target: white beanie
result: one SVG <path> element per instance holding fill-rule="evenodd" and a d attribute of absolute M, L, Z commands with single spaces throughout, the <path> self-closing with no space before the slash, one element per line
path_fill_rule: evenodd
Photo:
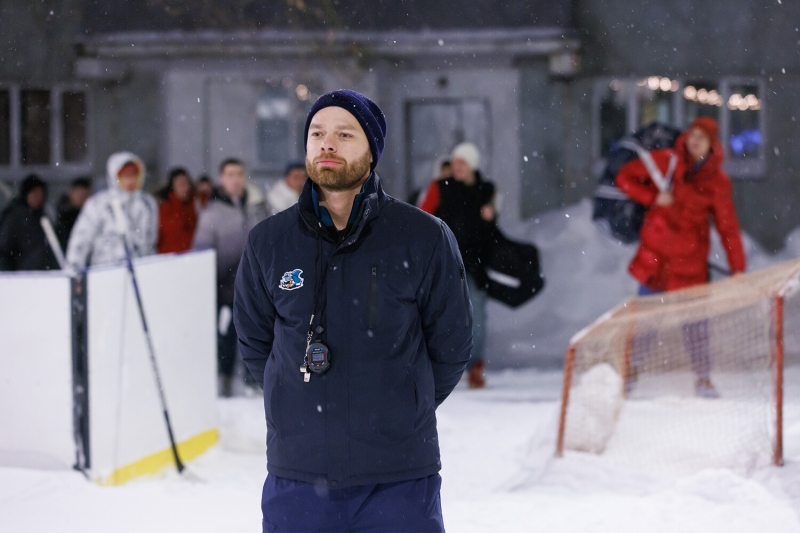
<path fill-rule="evenodd" d="M 458 158 L 464 160 L 472 170 L 476 170 L 479 168 L 480 160 L 480 154 L 478 148 L 472 143 L 466 142 L 458 145 L 454 148 L 451 155 L 451 159 L 454 159 Z"/>

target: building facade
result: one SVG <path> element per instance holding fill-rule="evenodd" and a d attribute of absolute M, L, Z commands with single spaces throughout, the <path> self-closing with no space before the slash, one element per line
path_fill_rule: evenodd
<path fill-rule="evenodd" d="M 241 157 L 255 181 L 277 180 L 287 161 L 303 158 L 302 124 L 316 95 L 345 86 L 368 94 L 385 110 L 389 126 L 386 150 L 378 169 L 391 193 L 401 198 L 428 185 L 436 159 L 464 139 L 478 144 L 483 156 L 482 170 L 501 190 L 503 223 L 527 219 L 540 212 L 591 196 L 610 144 L 621 135 L 655 119 L 684 127 L 699 114 L 718 118 L 742 227 L 770 249 L 779 249 L 788 231 L 800 225 L 800 213 L 792 206 L 800 191 L 794 168 L 800 168 L 800 156 L 794 148 L 800 104 L 800 35 L 793 21 L 800 20 L 800 6 L 791 2 L 652 0 L 632 7 L 612 1 L 521 2 L 513 8 L 477 0 L 472 7 L 441 0 L 381 6 L 354 1 L 282 3 L 271 11 L 257 11 L 263 2 L 242 2 L 250 11 L 232 11 L 204 1 L 194 10 L 177 1 L 170 12 L 159 2 L 130 2 L 122 9 L 107 2 L 68 0 L 31 7 L 24 2 L 0 1 L 0 35 L 9 36 L 9 46 L 0 59 L 0 179 L 15 180 L 34 170 L 57 184 L 81 173 L 103 174 L 107 155 L 121 149 L 133 150 L 147 162 L 153 189 L 171 166 L 186 166 L 193 175 L 214 175 L 222 158 Z"/>

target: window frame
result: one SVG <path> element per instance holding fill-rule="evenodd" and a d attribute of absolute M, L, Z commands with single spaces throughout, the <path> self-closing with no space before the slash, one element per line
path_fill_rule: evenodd
<path fill-rule="evenodd" d="M 731 177 L 743 179 L 765 179 L 767 171 L 766 156 L 766 149 L 768 142 L 767 120 L 766 83 L 762 77 L 728 76 L 720 79 L 720 93 L 723 99 L 722 112 L 720 116 L 720 139 L 723 146 L 725 159 L 723 168 Z M 731 94 L 731 87 L 736 85 L 754 85 L 758 87 L 758 96 L 760 104 L 758 125 L 761 136 L 761 145 L 758 157 L 750 160 L 733 159 L 728 140 L 730 136 L 731 110 L 726 106 Z"/>
<path fill-rule="evenodd" d="M 692 77 L 691 81 L 702 81 L 716 84 L 723 101 L 719 115 L 719 138 L 723 147 L 725 159 L 723 168 L 733 179 L 765 179 L 767 174 L 766 147 L 768 143 L 766 83 L 763 77 L 724 76 L 715 79 L 700 77 Z M 730 134 L 731 110 L 726 106 L 731 94 L 731 87 L 737 85 L 753 85 L 758 87 L 759 97 L 761 107 L 759 111 L 759 128 L 762 138 L 761 150 L 758 157 L 750 160 L 737 160 L 732 157 L 728 140 Z M 639 105 L 636 95 L 637 82 L 644 78 L 624 77 L 605 77 L 595 79 L 592 92 L 591 117 L 592 144 L 591 151 L 593 177 L 599 177 L 605 166 L 606 160 L 602 157 L 600 111 L 604 91 L 608 89 L 612 81 L 616 80 L 628 89 L 626 104 L 626 122 L 629 133 L 637 129 Z M 688 77 L 673 78 L 678 82 L 678 90 L 673 93 L 672 108 L 672 124 L 683 129 L 687 127 L 684 116 L 685 106 L 683 93 Z"/>
<path fill-rule="evenodd" d="M 10 161 L 8 165 L 0 164 L 0 179 L 19 180 L 24 174 L 35 173 L 44 178 L 71 178 L 77 175 L 91 173 L 94 156 L 93 136 L 94 126 L 92 118 L 94 106 L 92 92 L 87 85 L 78 83 L 61 83 L 50 86 L 24 85 L 0 81 L 0 89 L 9 91 L 10 113 Z M 48 90 L 50 94 L 50 127 L 49 136 L 51 160 L 49 164 L 24 165 L 21 160 L 22 153 L 21 94 L 23 90 Z M 63 134 L 64 128 L 62 112 L 62 95 L 69 92 L 80 92 L 84 94 L 86 106 L 86 154 L 80 162 L 66 162 L 64 157 Z"/>
<path fill-rule="evenodd" d="M 313 104 L 313 100 L 302 100 L 297 93 L 297 87 L 301 85 L 306 87 L 309 95 L 317 92 L 324 95 L 324 91 L 320 92 L 322 85 L 317 79 L 307 76 L 299 77 L 287 73 L 282 76 L 275 75 L 268 78 L 258 77 L 246 78 L 261 89 L 260 95 L 266 90 L 266 86 L 271 85 L 274 80 L 279 80 L 277 87 L 281 88 L 289 102 L 288 130 L 289 150 L 286 161 L 305 160 L 305 146 L 297 144 L 300 139 L 307 111 L 302 109 L 305 103 L 309 101 L 309 107 Z M 252 172 L 268 176 L 277 175 L 282 176 L 286 162 L 272 166 L 262 161 L 259 156 L 259 148 L 256 143 L 253 157 Z M 256 118 L 256 126 L 258 123 L 257 110 L 253 110 Z M 257 129 L 253 133 L 258 143 Z M 291 83 L 287 86 L 284 82 L 287 78 Z"/>

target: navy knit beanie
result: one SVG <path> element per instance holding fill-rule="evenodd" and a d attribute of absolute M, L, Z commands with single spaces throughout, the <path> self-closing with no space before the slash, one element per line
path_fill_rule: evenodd
<path fill-rule="evenodd" d="M 386 123 L 384 115 L 380 108 L 375 103 L 365 96 L 355 91 L 343 89 L 323 94 L 314 104 L 308 114 L 305 125 L 304 138 L 307 143 L 309 127 L 313 116 L 319 111 L 324 108 L 333 106 L 342 108 L 351 113 L 357 120 L 366 134 L 373 160 L 371 167 L 373 171 L 378 162 L 385 145 Z"/>

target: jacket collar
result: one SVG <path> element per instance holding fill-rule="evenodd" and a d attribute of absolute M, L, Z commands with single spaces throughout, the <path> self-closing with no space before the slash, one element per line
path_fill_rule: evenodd
<path fill-rule="evenodd" d="M 464 187 L 469 188 L 482 186 L 485 182 L 481 173 L 480 170 L 474 170 L 474 175 L 475 179 L 473 185 L 467 185 L 465 182 L 458 180 L 452 175 L 448 177 L 443 179 L 442 181 L 447 181 L 448 185 L 457 184 L 461 185 Z"/>
<path fill-rule="evenodd" d="M 231 197 L 225 193 L 221 187 L 214 188 L 211 198 L 213 200 L 217 200 L 227 204 L 235 207 L 236 205 Z M 239 207 L 243 207 L 247 205 L 248 197 L 248 192 L 245 188 L 241 199 L 241 203 Z"/>
<path fill-rule="evenodd" d="M 178 198 L 174 191 L 169 191 L 167 195 L 166 201 L 171 204 L 178 206 L 192 205 L 195 199 L 194 195 L 190 194 L 187 200 L 183 201 Z"/>
<path fill-rule="evenodd" d="M 386 200 L 386 195 L 382 188 L 379 176 L 373 171 L 363 185 L 361 190 L 354 200 L 354 205 L 346 229 L 342 232 L 332 232 L 326 229 L 329 220 L 332 227 L 333 225 L 327 210 L 318 206 L 317 194 L 311 179 L 307 180 L 301 193 L 298 203 L 299 212 L 307 226 L 313 231 L 327 240 L 336 242 L 334 235 L 338 234 L 338 240 L 342 241 L 342 246 L 348 246 L 356 242 L 364 228 L 377 217 L 379 212 Z"/>
<path fill-rule="evenodd" d="M 685 177 L 687 181 L 703 181 L 714 177 L 720 172 L 724 159 L 724 152 L 721 144 L 716 138 L 712 142 L 708 157 L 699 165 L 691 159 L 686 148 L 686 141 L 687 133 L 685 132 L 677 138 L 675 145 L 675 151 L 682 156 L 685 167 Z"/>

